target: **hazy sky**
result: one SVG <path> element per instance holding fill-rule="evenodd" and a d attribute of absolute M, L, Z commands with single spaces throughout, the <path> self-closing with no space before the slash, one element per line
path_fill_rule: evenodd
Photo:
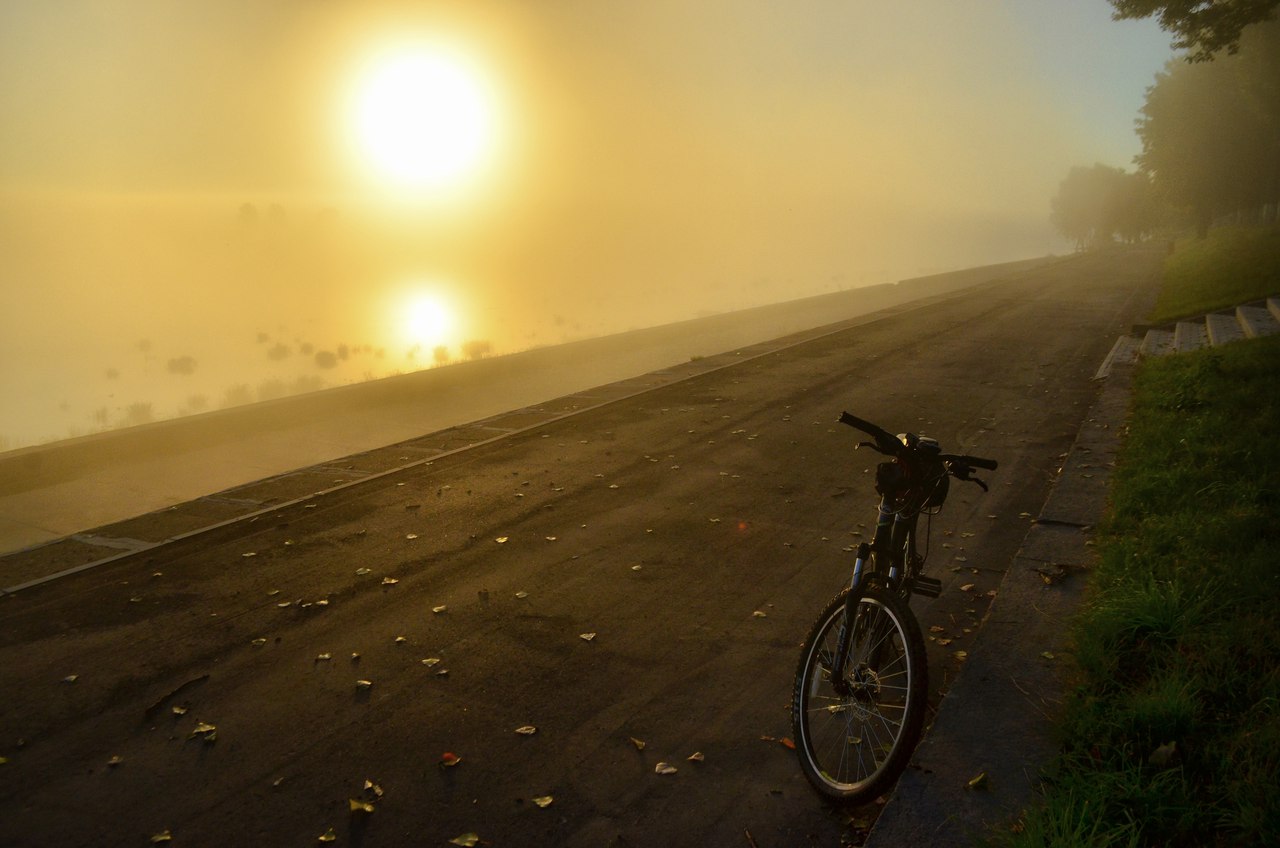
<path fill-rule="evenodd" d="M 0 438 L 15 443 L 119 422 L 130 404 L 152 402 L 155 415 L 220 405 L 235 384 L 263 397 L 301 379 L 335 383 L 429 364 L 431 348 L 485 338 L 501 351 L 953 268 L 1064 251 L 1047 221 L 1049 199 L 1071 166 L 1099 162 L 1128 167 L 1139 148 L 1132 126 L 1147 86 L 1170 55 L 1167 36 L 1151 22 L 1113 22 L 1106 0 L 921 0 L 901 4 L 829 0 L 390 2 L 303 0 L 0 0 L 0 282 L 7 308 L 0 310 Z M 420 105 L 403 87 L 377 88 L 396 69 L 456 92 L 426 108 L 446 127 L 404 123 Z M 337 365 L 312 361 L 324 351 L 341 355 Z"/>

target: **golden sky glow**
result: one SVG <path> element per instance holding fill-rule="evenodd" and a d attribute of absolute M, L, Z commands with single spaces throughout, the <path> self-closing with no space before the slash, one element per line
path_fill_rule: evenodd
<path fill-rule="evenodd" d="M 0 2 L 0 286 L 0 397 L 0 440 L 90 430 L 132 403 L 153 401 L 159 415 L 279 388 L 358 380 L 431 364 L 408 349 L 484 339 L 503 352 L 900 278 L 1067 249 L 1048 224 L 1048 201 L 1070 166 L 1098 161 L 1125 167 L 1138 148 L 1131 125 L 1146 89 L 1168 55 L 1167 38 L 1150 22 L 1112 23 L 1107 0 L 1054 3 L 990 0 L 866 4 L 807 0 L 469 0 L 465 2 L 258 0 Z"/>

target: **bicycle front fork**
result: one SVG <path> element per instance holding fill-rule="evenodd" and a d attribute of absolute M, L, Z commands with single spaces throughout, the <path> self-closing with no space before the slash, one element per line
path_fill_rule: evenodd
<path fill-rule="evenodd" d="M 856 614 L 862 591 L 865 567 L 871 553 L 871 545 L 863 541 L 858 547 L 852 576 L 838 633 L 835 656 L 833 658 L 830 672 L 832 688 L 841 696 L 851 695 L 851 687 L 843 671 L 847 664 L 852 641 L 852 635 L 856 621 Z"/>

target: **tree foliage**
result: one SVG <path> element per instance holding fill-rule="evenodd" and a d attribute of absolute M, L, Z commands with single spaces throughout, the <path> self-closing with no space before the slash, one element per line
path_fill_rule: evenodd
<path fill-rule="evenodd" d="M 1272 22 L 1251 29 L 1243 36 L 1239 52 L 1211 63 L 1170 62 L 1149 89 L 1136 126 L 1144 149 L 1136 161 L 1168 203 L 1187 210 L 1202 235 L 1215 220 L 1229 214 L 1241 219 L 1273 220 L 1280 197 L 1280 23 Z"/>
<path fill-rule="evenodd" d="M 1157 16 L 1161 27 L 1175 36 L 1174 49 L 1191 51 L 1187 57 L 1193 62 L 1212 60 L 1216 54 L 1225 49 L 1228 54 L 1235 54 L 1239 49 L 1243 31 L 1252 25 L 1270 20 L 1280 0 L 1110 0 L 1116 19 L 1138 19 Z"/>
<path fill-rule="evenodd" d="M 1089 168 L 1073 167 L 1060 185 L 1057 195 L 1051 200 L 1051 221 L 1061 234 L 1074 241 L 1079 249 L 1097 247 L 1112 243 L 1116 238 L 1131 243 L 1139 240 L 1151 231 L 1155 221 L 1155 207 L 1149 181 L 1143 173 L 1127 173 L 1123 169 L 1097 164 Z"/>

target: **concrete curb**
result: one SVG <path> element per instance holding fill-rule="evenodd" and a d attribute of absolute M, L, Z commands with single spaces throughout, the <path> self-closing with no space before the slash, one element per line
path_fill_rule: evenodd
<path fill-rule="evenodd" d="M 1067 625 L 1083 599 L 1087 572 L 1094 562 L 1093 529 L 1106 509 L 1111 474 L 1130 406 L 1133 367 L 1115 365 L 1087 415 L 1045 505 L 1003 579 L 961 676 L 944 698 L 936 718 L 864 844 L 872 848 L 968 846 L 991 827 L 1009 826 L 1032 801 L 1059 747 L 1053 733 L 1071 670 Z M 986 773 L 980 788 L 968 788 L 971 779 Z"/>

